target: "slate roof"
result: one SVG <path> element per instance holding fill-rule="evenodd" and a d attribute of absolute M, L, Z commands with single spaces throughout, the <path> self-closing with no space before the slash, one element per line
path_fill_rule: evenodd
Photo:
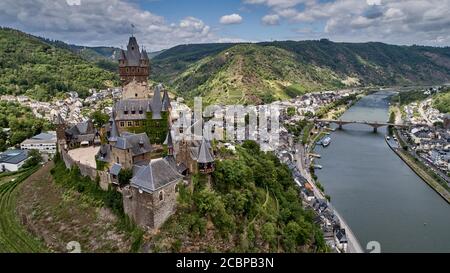
<path fill-rule="evenodd" d="M 126 60 L 126 54 L 124 50 L 121 50 L 119 60 Z"/>
<path fill-rule="evenodd" d="M 115 116 L 117 121 L 124 120 L 142 120 L 146 119 L 146 112 L 151 112 L 152 110 L 151 104 L 151 100 L 147 99 L 131 99 L 129 100 L 120 100 L 115 104 L 114 109 Z M 132 114 L 133 112 L 134 110 L 134 114 Z"/>
<path fill-rule="evenodd" d="M 340 243 L 346 243 L 348 242 L 346 234 L 345 229 L 338 229 L 337 233 L 336 231 L 336 236 Z"/>
<path fill-rule="evenodd" d="M 114 163 L 110 169 L 110 173 L 113 175 L 118 175 L 121 169 L 122 168 L 120 164 L 116 163 Z"/>
<path fill-rule="evenodd" d="M 54 134 L 43 132 L 29 139 L 24 140 L 21 144 L 22 145 L 27 144 L 46 143 L 56 143 L 57 139 L 56 135 Z"/>
<path fill-rule="evenodd" d="M 152 148 L 149 140 L 146 134 L 147 133 L 135 134 L 125 133 L 121 135 L 123 136 L 118 137 L 114 147 L 122 150 L 129 149 L 131 150 L 133 156 L 140 155 L 146 153 L 151 152 Z"/>
<path fill-rule="evenodd" d="M 214 162 L 214 160 L 209 148 L 210 147 L 206 142 L 205 138 L 203 138 L 200 146 L 199 151 L 197 158 L 197 162 L 200 163 L 209 163 Z"/>
<path fill-rule="evenodd" d="M 131 181 L 130 185 L 141 190 L 146 192 L 151 193 L 161 188 L 182 178 L 182 176 L 164 159 L 160 158 L 158 159 L 151 160 L 149 164 L 145 166 L 136 167 L 136 172 Z"/>
<path fill-rule="evenodd" d="M 66 130 L 66 133 L 72 136 L 73 137 L 77 137 L 78 135 L 82 135 L 95 134 L 96 132 L 94 128 L 93 127 L 92 121 L 88 120 L 88 121 L 83 122 L 75 125 Z"/>
<path fill-rule="evenodd" d="M 120 137 L 120 133 L 119 132 L 115 121 L 113 119 L 112 122 L 110 131 L 110 135 L 108 140 L 112 142 L 118 141 L 117 140 L 117 138 Z"/>
<path fill-rule="evenodd" d="M 173 142 L 172 133 L 170 129 L 167 134 L 166 138 L 163 144 L 168 146 L 169 147 L 173 147 Z"/>
<path fill-rule="evenodd" d="M 127 64 L 130 66 L 139 66 L 140 64 L 141 54 L 139 48 L 139 46 L 135 37 L 130 37 L 129 40 L 129 42 L 127 46 L 126 57 Z"/>
<path fill-rule="evenodd" d="M 0 163 L 18 164 L 19 163 L 27 159 L 28 157 L 28 151 L 26 150 L 8 150 L 0 154 Z"/>
<path fill-rule="evenodd" d="M 141 55 L 141 59 L 145 60 L 149 60 L 148 54 L 147 54 L 146 50 L 142 50 Z"/>
<path fill-rule="evenodd" d="M 170 104 L 170 99 L 168 93 L 166 89 L 165 88 L 163 92 L 162 105 L 162 111 L 168 111 L 171 105 Z"/>
<path fill-rule="evenodd" d="M 161 83 L 154 88 L 154 92 L 151 104 L 152 114 L 152 118 L 155 119 L 161 119 L 162 104 L 160 91 L 161 92 L 162 87 Z"/>

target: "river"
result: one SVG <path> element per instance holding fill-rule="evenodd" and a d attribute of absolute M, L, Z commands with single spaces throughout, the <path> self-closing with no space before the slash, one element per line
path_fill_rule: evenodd
<path fill-rule="evenodd" d="M 366 125 L 344 125 L 344 130 L 337 130 L 331 134 L 332 142 L 327 148 L 317 147 L 315 151 L 323 157 L 315 161 L 324 168 L 316 171 L 318 179 L 330 196 L 333 205 L 345 219 L 364 248 L 369 241 L 376 241 L 380 243 L 382 252 L 450 252 L 450 205 L 445 201 L 413 172 L 386 144 L 384 138 L 387 128 L 380 128 L 377 134 L 372 133 L 372 128 Z M 384 122 L 388 120 L 389 92 L 383 91 L 368 96 L 362 99 L 342 115 L 342 120 L 359 120 Z"/>

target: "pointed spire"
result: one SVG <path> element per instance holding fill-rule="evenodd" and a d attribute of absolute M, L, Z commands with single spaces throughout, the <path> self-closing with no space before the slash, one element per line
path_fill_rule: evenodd
<path fill-rule="evenodd" d="M 152 107 L 152 118 L 155 119 L 161 119 L 161 113 L 160 113 L 162 109 L 161 96 L 161 94 L 160 93 L 162 88 L 162 84 L 159 84 L 154 90 L 154 94 L 152 100 L 151 109 Z"/>
<path fill-rule="evenodd" d="M 212 155 L 208 147 L 208 145 L 205 139 L 206 138 L 202 138 L 202 141 L 200 146 L 199 151 L 197 162 L 200 163 L 210 163 L 214 162 L 213 156 Z"/>
<path fill-rule="evenodd" d="M 171 156 L 174 154 L 174 147 L 173 143 L 172 134 L 170 128 L 169 129 L 166 138 L 163 144 L 166 145 L 167 145 L 168 151 L 168 155 Z"/>
<path fill-rule="evenodd" d="M 163 94 L 162 105 L 162 111 L 168 111 L 171 107 L 170 99 L 168 93 L 167 89 L 164 88 Z"/>
<path fill-rule="evenodd" d="M 172 135 L 170 129 L 169 130 L 167 134 L 166 138 L 163 144 L 169 146 L 169 147 L 173 147 L 173 142 Z"/>
<path fill-rule="evenodd" d="M 148 62 L 149 58 L 148 55 L 146 51 L 146 50 L 143 49 L 141 53 L 141 59 L 143 60 L 147 60 Z"/>
<path fill-rule="evenodd" d="M 126 60 L 126 55 L 124 50 L 122 49 L 120 53 L 119 61 L 124 60 Z"/>
<path fill-rule="evenodd" d="M 120 137 L 120 134 L 117 127 L 115 120 L 113 118 L 112 122 L 111 129 L 110 133 L 109 142 L 117 142 L 118 137 Z"/>

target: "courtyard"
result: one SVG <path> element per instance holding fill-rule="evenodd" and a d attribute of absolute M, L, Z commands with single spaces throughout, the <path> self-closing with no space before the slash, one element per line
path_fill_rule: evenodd
<path fill-rule="evenodd" d="M 87 165 L 93 168 L 96 168 L 96 163 L 95 156 L 99 151 L 100 147 L 99 146 L 93 147 L 95 146 L 90 146 L 88 147 L 84 147 L 71 150 L 70 149 L 68 153 L 73 160 L 78 161 L 82 164 Z"/>

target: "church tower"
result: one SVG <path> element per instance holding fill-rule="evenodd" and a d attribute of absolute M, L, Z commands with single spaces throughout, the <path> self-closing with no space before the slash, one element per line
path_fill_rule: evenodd
<path fill-rule="evenodd" d="M 140 48 L 135 37 L 133 36 L 129 38 L 129 42 L 127 46 L 127 50 L 121 50 L 119 61 L 119 73 L 122 85 L 123 87 L 134 80 L 139 83 L 146 84 L 150 73 L 150 65 L 149 58 L 147 53 L 144 49 L 140 50 Z"/>

